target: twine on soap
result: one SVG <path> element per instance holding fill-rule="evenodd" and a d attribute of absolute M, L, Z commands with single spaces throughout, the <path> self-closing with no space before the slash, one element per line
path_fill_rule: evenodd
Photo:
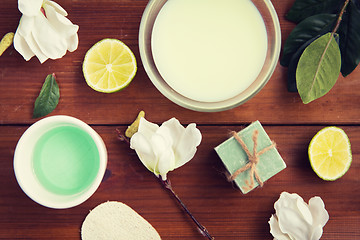
<path fill-rule="evenodd" d="M 271 145 L 265 148 L 258 152 L 257 153 L 258 136 L 259 132 L 255 129 L 253 133 L 252 139 L 254 143 L 253 152 L 252 154 L 242 139 L 238 135 L 235 131 L 231 131 L 231 134 L 237 141 L 241 146 L 247 155 L 249 161 L 246 165 L 241 168 L 237 170 L 231 175 L 228 178 L 229 181 L 234 181 L 237 176 L 243 172 L 249 169 L 250 169 L 250 181 L 251 179 L 250 185 L 247 180 L 246 183 L 251 190 L 254 186 L 254 177 L 261 187 L 263 186 L 263 183 L 257 171 L 256 166 L 260 159 L 260 155 L 261 155 L 271 149 L 276 147 L 276 144 L 273 140 Z"/>

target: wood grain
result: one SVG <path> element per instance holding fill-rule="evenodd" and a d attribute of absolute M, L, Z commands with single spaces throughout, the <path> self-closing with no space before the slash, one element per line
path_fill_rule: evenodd
<path fill-rule="evenodd" d="M 321 196 L 330 215 L 330 219 L 324 229 L 323 239 L 359 239 L 360 208 L 359 201 L 360 197 L 359 176 L 360 167 L 359 160 L 360 131 L 358 127 L 344 127 L 354 147 L 353 152 L 354 160 L 350 169 L 342 178 L 334 182 L 326 182 L 317 177 L 310 167 L 307 156 L 307 146 L 312 137 L 322 126 L 264 126 L 265 129 L 273 140 L 277 142 L 278 149 L 287 165 L 286 169 L 266 182 L 263 188 L 258 188 L 245 195 L 225 179 L 225 170 L 213 148 L 227 138 L 229 129 L 240 130 L 242 126 L 199 126 L 204 137 L 195 158 L 186 165 L 168 174 L 174 189 L 197 218 L 218 239 L 272 239 L 267 221 L 274 212 L 273 205 L 282 191 L 299 193 L 307 202 L 312 196 Z M 37 204 L 27 197 L 17 184 L 12 168 L 13 151 L 18 139 L 26 127 L 4 126 L 1 128 L 0 153 L 0 174 L 2 183 L 0 187 L 0 239 L 79 239 L 79 232 L 82 222 L 89 211 L 102 202 L 113 200 L 124 202 L 138 212 L 156 228 L 163 239 L 202 239 L 194 226 L 172 197 L 161 186 L 153 175 L 142 164 L 127 144 L 118 140 L 114 128 L 124 129 L 124 126 L 96 126 L 95 130 L 102 136 L 109 152 L 108 169 L 111 173 L 92 197 L 84 203 L 74 208 L 63 210 L 48 209 Z"/>
<path fill-rule="evenodd" d="M 79 31 L 80 44 L 77 50 L 56 61 L 50 59 L 41 65 L 35 57 L 26 63 L 13 47 L 6 51 L 0 59 L 0 124 L 29 124 L 35 121 L 32 117 L 33 104 L 47 74 L 55 73 L 60 86 L 61 96 L 60 102 L 53 114 L 64 114 L 77 117 L 91 124 L 105 124 L 130 123 L 139 110 L 144 109 L 154 122 L 163 122 L 167 116 L 157 113 L 166 112 L 168 116 L 175 116 L 185 123 L 196 120 L 200 124 L 227 124 L 248 123 L 256 119 L 264 123 L 286 124 L 323 123 L 357 124 L 360 116 L 358 102 L 360 102 L 360 86 L 357 80 L 360 76 L 360 68 L 356 70 L 346 78 L 340 77 L 335 86 L 327 95 L 313 103 L 304 105 L 297 93 L 289 93 L 286 89 L 286 79 L 287 69 L 278 65 L 271 79 L 261 92 L 248 102 L 231 110 L 218 113 L 199 113 L 182 108 L 169 101 L 152 85 L 142 66 L 137 43 L 138 31 L 142 13 L 148 1 L 72 1 L 68 0 L 60 2 L 69 13 L 69 19 L 80 26 Z M 96 92 L 86 85 L 81 69 L 84 56 L 87 50 L 95 43 L 104 38 L 117 38 L 125 42 L 133 50 L 139 64 L 138 73 L 130 86 L 121 92 L 110 94 L 105 94 Z M 1 16 L 0 35 L 16 30 L 20 15 L 13 1 L 6 0 L 0 12 Z M 279 0 L 274 2 L 281 23 L 283 43 L 294 26 L 283 17 L 292 3 L 284 0 Z M 105 117 L 110 110 L 112 116 Z"/>
<path fill-rule="evenodd" d="M 89 211 L 102 202 L 114 200 L 126 203 L 148 220 L 158 230 L 163 240 L 180 239 L 204 239 L 170 195 L 163 189 L 156 179 L 141 163 L 134 152 L 124 143 L 117 139 L 115 129 L 125 130 L 140 110 L 145 110 L 147 119 L 153 122 L 160 123 L 174 116 L 184 124 L 197 123 L 203 135 L 203 140 L 194 159 L 189 163 L 169 174 L 174 189 L 197 218 L 218 240 L 241 239 L 272 239 L 267 221 L 274 212 L 273 205 L 282 191 L 299 193 L 307 202 L 312 196 L 321 196 L 331 217 L 324 229 L 323 240 L 347 240 L 360 239 L 360 81 L 360 67 L 346 78 L 340 76 L 335 86 L 327 95 L 307 105 L 303 104 L 297 93 L 289 93 L 286 89 L 287 69 L 278 64 L 273 76 L 261 92 L 248 102 L 231 110 L 217 113 L 201 113 L 181 108 L 164 97 L 153 85 L 147 76 L 141 63 L 138 46 L 138 33 L 141 17 L 148 0 L 58 0 L 57 2 L 67 10 L 69 19 L 79 26 L 79 49 L 58 60 L 49 60 L 42 64 L 35 58 L 27 62 L 11 46 L 0 58 L 0 239 L 80 239 L 81 224 Z M 71 209 L 59 210 L 50 209 L 39 205 L 27 197 L 18 186 L 13 169 L 13 157 L 15 146 L 21 135 L 36 119 L 32 119 L 33 104 L 39 92 L 46 75 L 54 72 L 57 77 L 61 96 L 59 104 L 51 115 L 63 114 L 76 117 L 91 125 L 103 138 L 108 150 L 108 174 L 94 195 L 84 203 Z M 277 142 L 277 146 L 287 165 L 286 169 L 265 183 L 264 187 L 244 195 L 225 179 L 223 166 L 213 148 L 226 139 L 229 130 L 239 130 L 254 120 L 260 120 L 270 137 Z M 127 44 L 135 54 L 139 65 L 137 75 L 129 87 L 119 93 L 107 94 L 95 92 L 86 85 L 81 68 L 85 53 L 92 45 L 103 38 L 118 38 Z M 318 130 L 328 125 L 335 125 L 343 128 L 349 136 L 352 145 L 353 161 L 350 170 L 339 180 L 332 182 L 323 181 L 313 172 L 308 161 L 307 146 Z M 0 11 L 0 36 L 16 29 L 21 16 L 15 0 L 2 0 Z M 295 25 L 283 18 L 295 0 L 273 0 L 273 4 L 279 16 L 283 43 Z"/>

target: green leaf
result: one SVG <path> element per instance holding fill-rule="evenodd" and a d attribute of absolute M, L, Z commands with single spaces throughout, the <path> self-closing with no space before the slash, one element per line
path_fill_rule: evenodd
<path fill-rule="evenodd" d="M 360 3 L 351 0 L 344 14 L 338 30 L 340 38 L 340 48 L 342 57 L 342 61 L 341 72 L 343 76 L 346 76 L 352 72 L 356 68 L 360 61 L 360 7 L 356 4 Z"/>
<path fill-rule="evenodd" d="M 326 94 L 333 87 L 337 80 L 340 73 L 341 61 L 341 56 L 339 47 L 335 39 L 331 33 L 327 33 L 314 41 L 306 48 L 300 58 L 297 68 L 296 75 L 297 87 L 302 101 L 306 104 Z"/>
<path fill-rule="evenodd" d="M 281 65 L 285 66 L 289 66 L 292 56 L 299 50 L 298 49 L 311 39 L 314 39 L 328 32 L 332 31 L 336 22 L 337 17 L 336 14 L 319 14 L 308 18 L 299 23 L 293 30 L 290 34 L 285 43 L 283 49 L 282 56 L 280 61 Z"/>
<path fill-rule="evenodd" d="M 308 17 L 318 14 L 325 13 L 338 13 L 340 8 L 342 5 L 344 1 L 342 0 L 296 0 L 292 7 L 291 8 L 286 15 L 287 19 L 296 23 L 300 22 Z"/>
<path fill-rule="evenodd" d="M 352 3 L 354 3 L 355 7 L 359 10 L 360 10 L 360 1 L 358 0 L 353 0 Z"/>
<path fill-rule="evenodd" d="M 288 69 L 287 88 L 289 92 L 298 92 L 296 82 L 296 71 L 299 60 L 306 47 L 310 45 L 317 37 L 316 37 L 309 40 L 305 43 L 292 55 Z"/>
<path fill-rule="evenodd" d="M 58 85 L 55 78 L 55 74 L 53 73 L 54 74 L 49 74 L 46 78 L 38 97 L 37 98 L 34 105 L 33 118 L 37 118 L 42 117 L 52 112 L 56 107 L 59 101 L 60 96 L 59 89 Z"/>

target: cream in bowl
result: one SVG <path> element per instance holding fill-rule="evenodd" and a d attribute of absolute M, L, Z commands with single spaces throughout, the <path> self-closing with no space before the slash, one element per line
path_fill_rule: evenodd
<path fill-rule="evenodd" d="M 101 138 L 89 125 L 78 119 L 68 116 L 64 116 L 58 115 L 45 118 L 38 121 L 29 127 L 20 138 L 16 147 L 14 155 L 14 169 L 16 178 L 21 188 L 31 199 L 40 204 L 47 207 L 60 209 L 73 207 L 80 204 L 89 198 L 96 190 L 99 186 L 105 173 L 107 162 L 107 153 L 105 145 Z"/>
<path fill-rule="evenodd" d="M 254 95 L 266 84 L 274 70 L 277 62 L 280 50 L 280 27 L 276 13 L 270 1 L 254 2 L 247 0 L 162 0 L 151 0 L 145 10 L 141 21 L 139 39 L 140 52 L 144 67 L 151 80 L 161 93 L 174 102 L 189 109 L 200 111 L 219 111 L 229 109 L 243 103 Z"/>

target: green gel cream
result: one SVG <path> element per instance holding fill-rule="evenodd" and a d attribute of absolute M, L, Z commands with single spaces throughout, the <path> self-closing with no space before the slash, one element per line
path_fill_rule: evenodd
<path fill-rule="evenodd" d="M 47 190 L 56 194 L 67 195 L 71 195 L 76 194 L 88 188 L 95 178 L 99 169 L 100 162 L 98 149 L 93 139 L 83 130 L 77 127 L 64 125 L 52 129 L 42 135 L 35 145 L 33 157 L 33 168 L 38 180 Z"/>
<path fill-rule="evenodd" d="M 221 159 L 229 173 L 232 174 L 237 170 L 244 166 L 248 163 L 248 159 L 247 155 L 241 146 L 233 136 L 216 147 L 215 150 Z M 262 182 L 266 181 L 287 167 L 286 165 L 276 148 L 272 148 L 259 156 L 259 161 L 256 166 L 256 168 Z M 259 133 L 257 141 L 258 144 L 257 151 L 258 152 L 272 144 L 271 140 L 258 120 L 241 131 L 237 133 L 242 139 L 252 154 L 253 151 L 254 143 L 252 138 L 254 130 L 257 129 Z M 234 181 L 241 191 L 245 194 L 255 188 L 259 185 L 254 177 L 254 184 L 253 188 L 249 189 L 246 183 L 251 181 L 250 178 L 250 170 L 248 169 L 237 176 Z"/>

